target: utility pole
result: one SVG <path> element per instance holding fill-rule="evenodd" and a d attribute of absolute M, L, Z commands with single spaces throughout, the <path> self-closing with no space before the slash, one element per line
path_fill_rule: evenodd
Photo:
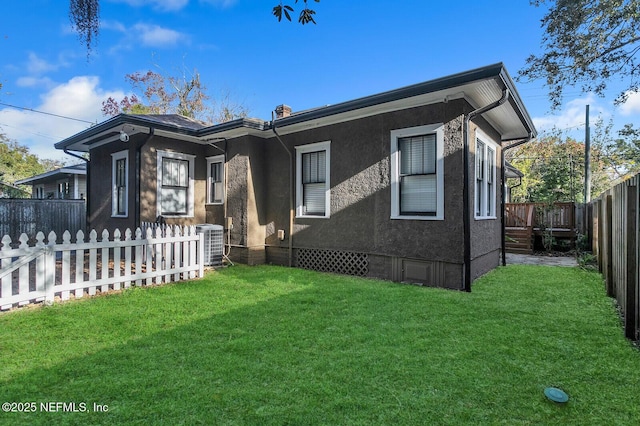
<path fill-rule="evenodd" d="M 586 105 L 585 130 L 585 149 L 584 172 L 585 178 L 584 187 L 584 201 L 585 205 L 589 203 L 591 199 L 590 193 L 591 191 L 591 181 L 590 158 L 590 137 L 589 114 L 589 105 Z"/>

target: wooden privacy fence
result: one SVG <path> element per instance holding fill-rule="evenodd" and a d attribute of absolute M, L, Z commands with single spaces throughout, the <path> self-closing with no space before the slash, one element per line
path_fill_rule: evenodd
<path fill-rule="evenodd" d="M 6 199 L 0 199 L 0 236 L 9 235 L 12 239 L 17 241 L 20 235 L 25 233 L 33 242 L 38 231 L 53 231 L 58 235 L 62 235 L 65 230 L 85 230 L 86 224 L 86 205 L 84 200 Z"/>
<path fill-rule="evenodd" d="M 506 251 L 524 253 L 533 253 L 534 244 L 534 237 L 542 235 L 545 231 L 557 238 L 565 238 L 572 242 L 576 235 L 577 227 L 576 213 L 578 206 L 572 202 L 556 202 L 551 205 L 540 203 L 505 203 L 505 232 L 508 238 L 506 246 Z"/>
<path fill-rule="evenodd" d="M 63 233 L 62 242 L 58 243 L 55 232 L 49 232 L 46 243 L 44 233 L 39 232 L 36 237 L 37 242 L 33 246 L 28 245 L 28 237 L 24 234 L 20 236 L 18 248 L 12 248 L 11 238 L 6 235 L 1 239 L 0 258 L 0 311 L 35 302 L 52 303 L 56 297 L 66 300 L 73 296 L 80 299 L 86 293 L 90 296 L 111 290 L 118 290 L 135 285 L 150 285 L 203 277 L 203 234 L 197 234 L 194 226 L 183 228 L 175 225 L 155 234 L 149 228 L 144 234 L 138 227 L 134 236 L 128 228 L 123 235 L 117 228 L 114 232 L 112 241 L 107 230 L 103 231 L 99 242 L 96 230 L 91 231 L 87 242 L 82 231 L 77 232 L 75 242 L 71 242 L 71 235 L 67 230 Z"/>
<path fill-rule="evenodd" d="M 606 191 L 597 199 L 592 202 L 593 208 L 593 250 L 597 257 L 600 270 L 604 276 L 607 294 L 616 299 L 623 315 L 625 334 L 627 338 L 634 340 L 640 340 L 640 282 L 639 271 L 640 263 L 638 243 L 640 238 L 640 220 L 639 216 L 640 204 L 640 174 Z"/>

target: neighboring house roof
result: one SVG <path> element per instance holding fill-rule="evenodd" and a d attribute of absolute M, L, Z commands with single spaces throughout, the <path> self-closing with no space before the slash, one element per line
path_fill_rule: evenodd
<path fill-rule="evenodd" d="M 15 195 L 26 196 L 31 195 L 26 191 L 16 186 L 9 183 L 0 182 L 0 198 L 12 198 L 17 196 Z"/>
<path fill-rule="evenodd" d="M 537 133 L 534 125 L 515 87 L 514 83 L 502 63 L 492 65 L 349 101 L 303 111 L 272 121 L 244 118 L 210 126 L 198 121 L 175 115 L 133 115 L 121 114 L 55 144 L 56 148 L 87 152 L 91 148 L 117 140 L 122 130 L 131 135 L 137 133 L 155 134 L 200 143 L 209 143 L 215 139 L 231 138 L 249 134 L 266 138 L 274 136 L 272 130 L 276 125 L 279 132 L 284 134 L 321 126 L 348 121 L 368 116 L 462 98 L 466 99 L 474 108 L 483 107 L 501 98 L 504 91 L 509 91 L 509 97 L 505 103 L 481 115 L 502 135 L 502 141 L 519 140 L 535 137 Z"/>
<path fill-rule="evenodd" d="M 511 164 L 509 162 L 505 161 L 505 178 L 519 178 L 524 177 L 524 175 L 521 171 L 516 168 Z"/>
<path fill-rule="evenodd" d="M 75 165 L 67 166 L 60 168 L 24 179 L 16 181 L 16 185 L 33 185 L 38 184 L 44 182 L 62 178 L 71 175 L 86 175 L 86 163 L 81 163 Z"/>

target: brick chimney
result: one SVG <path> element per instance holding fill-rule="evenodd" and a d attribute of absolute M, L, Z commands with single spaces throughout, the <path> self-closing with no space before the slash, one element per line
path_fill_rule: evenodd
<path fill-rule="evenodd" d="M 290 106 L 283 104 L 281 105 L 280 105 L 275 108 L 276 116 L 277 119 L 288 117 L 291 115 L 292 110 Z"/>

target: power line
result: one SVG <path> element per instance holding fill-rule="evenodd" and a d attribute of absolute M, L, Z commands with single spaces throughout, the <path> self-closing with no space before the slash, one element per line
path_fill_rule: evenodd
<path fill-rule="evenodd" d="M 0 105 L 2 105 L 22 110 L 25 110 L 37 113 L 56 117 L 75 121 L 91 124 L 96 124 L 93 122 L 89 121 L 60 115 L 41 111 L 36 110 L 29 108 L 17 106 L 0 102 Z"/>
<path fill-rule="evenodd" d="M 12 128 L 18 130 L 22 132 L 28 133 L 33 135 L 38 136 L 57 141 L 62 139 L 62 138 L 44 134 L 45 133 L 34 132 L 26 130 L 10 125 L 4 123 L 0 123 L 0 127 L 5 127 Z"/>

